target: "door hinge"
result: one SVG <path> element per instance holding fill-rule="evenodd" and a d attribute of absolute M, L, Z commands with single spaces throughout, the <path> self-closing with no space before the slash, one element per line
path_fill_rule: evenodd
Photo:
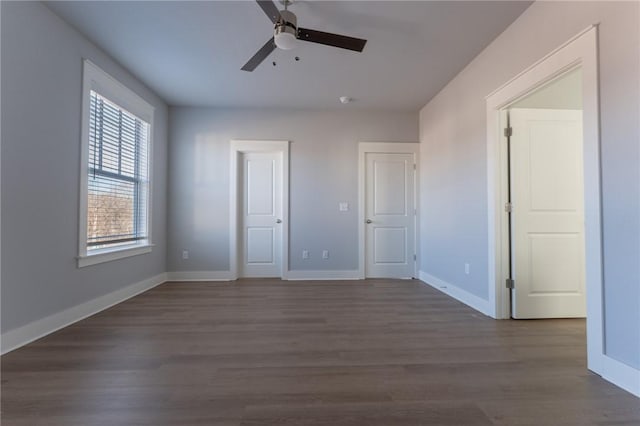
<path fill-rule="evenodd" d="M 506 281 L 506 288 L 510 289 L 514 289 L 515 283 L 514 279 L 510 278 L 507 278 Z"/>
<path fill-rule="evenodd" d="M 505 202 L 505 212 L 509 213 L 513 212 L 513 206 L 511 202 L 507 202 L 506 204 Z"/>
<path fill-rule="evenodd" d="M 413 260 L 416 261 L 417 259 L 417 257 L 414 253 L 413 258 Z"/>
<path fill-rule="evenodd" d="M 513 134 L 513 128 L 511 127 L 506 127 L 508 128 L 504 128 L 504 136 L 507 137 L 511 137 Z"/>
<path fill-rule="evenodd" d="M 414 162 L 413 166 L 414 172 L 416 169 L 416 165 Z"/>

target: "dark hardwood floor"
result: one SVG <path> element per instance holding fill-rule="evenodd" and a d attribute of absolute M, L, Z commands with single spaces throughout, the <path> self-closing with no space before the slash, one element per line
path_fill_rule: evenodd
<path fill-rule="evenodd" d="M 586 370 L 584 320 L 493 321 L 417 281 L 378 280 L 333 282 L 282 282 L 278 280 L 247 280 L 234 283 L 168 283 L 2 357 L 2 426 L 180 425 L 245 426 L 356 426 L 472 425 L 537 426 L 640 425 L 640 401 Z"/>

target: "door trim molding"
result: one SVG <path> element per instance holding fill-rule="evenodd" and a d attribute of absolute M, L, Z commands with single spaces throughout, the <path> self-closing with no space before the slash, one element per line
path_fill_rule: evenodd
<path fill-rule="evenodd" d="M 276 152 L 282 154 L 282 222 L 282 228 L 281 279 L 287 279 L 288 268 L 289 222 L 289 159 L 290 141 L 278 140 L 230 140 L 230 179 L 229 183 L 230 197 L 230 214 L 229 218 L 230 228 L 229 252 L 230 256 L 230 280 L 238 280 L 239 272 L 239 259 L 238 228 L 239 224 L 238 215 L 238 186 L 240 180 L 238 162 L 241 154 L 254 153 Z"/>
<path fill-rule="evenodd" d="M 491 94 L 486 98 L 487 140 L 488 242 L 488 288 L 490 314 L 497 319 L 509 318 L 508 291 L 504 284 L 508 274 L 507 222 L 503 207 L 507 199 L 506 153 L 502 150 L 504 137 L 500 131 L 505 108 L 519 99 L 561 75 L 579 66 L 582 68 L 583 116 L 585 247 L 587 310 L 587 348 L 588 368 L 601 375 L 604 355 L 603 332 L 603 308 L 602 248 L 599 117 L 597 26 L 589 27 Z"/>
<path fill-rule="evenodd" d="M 359 254 L 358 255 L 358 277 L 365 280 L 365 254 L 366 244 L 365 240 L 366 236 L 365 229 L 365 175 L 366 165 L 365 158 L 367 153 L 410 153 L 414 155 L 414 164 L 416 164 L 416 168 L 414 172 L 414 205 L 417 213 L 414 217 L 414 252 L 419 259 L 418 247 L 419 223 L 417 219 L 419 216 L 419 210 L 418 198 L 419 190 L 418 186 L 419 182 L 419 161 L 418 163 L 420 144 L 417 142 L 360 142 L 358 146 L 358 237 Z M 414 278 L 418 276 L 417 259 L 414 263 Z"/>

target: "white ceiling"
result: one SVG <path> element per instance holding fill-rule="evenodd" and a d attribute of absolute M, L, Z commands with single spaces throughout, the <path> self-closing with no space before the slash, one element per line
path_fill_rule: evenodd
<path fill-rule="evenodd" d="M 293 51 L 277 50 L 252 73 L 241 71 L 241 66 L 272 36 L 272 24 L 254 1 L 177 1 L 105 2 L 87 1 L 47 2 L 48 7 L 83 33 L 152 88 L 170 104 L 184 106 L 320 108 L 342 107 L 337 99 L 344 95 L 355 98 L 348 108 L 417 110 L 423 106 L 472 59 L 530 5 L 530 1 L 411 1 L 320 1 L 298 0 L 289 9 L 298 15 L 298 26 L 368 39 L 364 51 L 359 53 L 303 42 Z"/>

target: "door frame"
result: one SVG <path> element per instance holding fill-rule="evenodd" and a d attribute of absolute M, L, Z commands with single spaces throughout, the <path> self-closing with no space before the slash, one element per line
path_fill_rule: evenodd
<path fill-rule="evenodd" d="M 239 186 L 242 180 L 240 173 L 239 161 L 242 155 L 248 153 L 279 153 L 282 157 L 282 212 L 281 241 L 281 279 L 287 279 L 288 270 L 289 236 L 289 158 L 290 142 L 281 140 L 230 140 L 230 178 L 229 182 L 230 198 L 230 214 L 229 218 L 230 228 L 230 268 L 231 280 L 237 280 L 239 276 L 239 261 L 242 255 L 239 250 L 242 246 L 238 241 L 242 221 L 238 219 L 239 210 Z"/>
<path fill-rule="evenodd" d="M 488 201 L 488 288 L 490 314 L 497 319 L 509 318 L 509 294 L 505 284 L 508 273 L 509 258 L 508 247 L 508 221 L 504 206 L 507 201 L 507 176 L 506 139 L 502 131 L 508 106 L 558 77 L 578 67 L 582 68 L 583 120 L 583 149 L 585 245 L 585 285 L 587 301 L 587 350 L 588 368 L 597 373 L 601 374 L 604 355 L 603 326 L 603 286 L 601 204 L 601 187 L 598 74 L 597 25 L 592 25 L 524 71 L 486 97 L 487 127 L 487 179 Z"/>
<path fill-rule="evenodd" d="M 415 255 L 413 276 L 417 277 L 418 270 L 417 263 L 419 244 L 418 246 L 419 225 L 418 216 L 419 212 L 418 200 L 419 152 L 420 144 L 416 142 L 360 142 L 358 146 L 359 153 L 358 158 L 358 232 L 359 248 L 358 275 L 359 279 L 365 279 L 366 273 L 365 269 L 366 261 L 365 257 L 366 253 L 366 229 L 365 225 L 366 195 L 366 154 L 371 153 L 384 153 L 388 154 L 403 153 L 408 153 L 413 154 L 415 167 L 414 172 L 414 206 L 416 213 L 414 216 L 414 251 Z"/>

